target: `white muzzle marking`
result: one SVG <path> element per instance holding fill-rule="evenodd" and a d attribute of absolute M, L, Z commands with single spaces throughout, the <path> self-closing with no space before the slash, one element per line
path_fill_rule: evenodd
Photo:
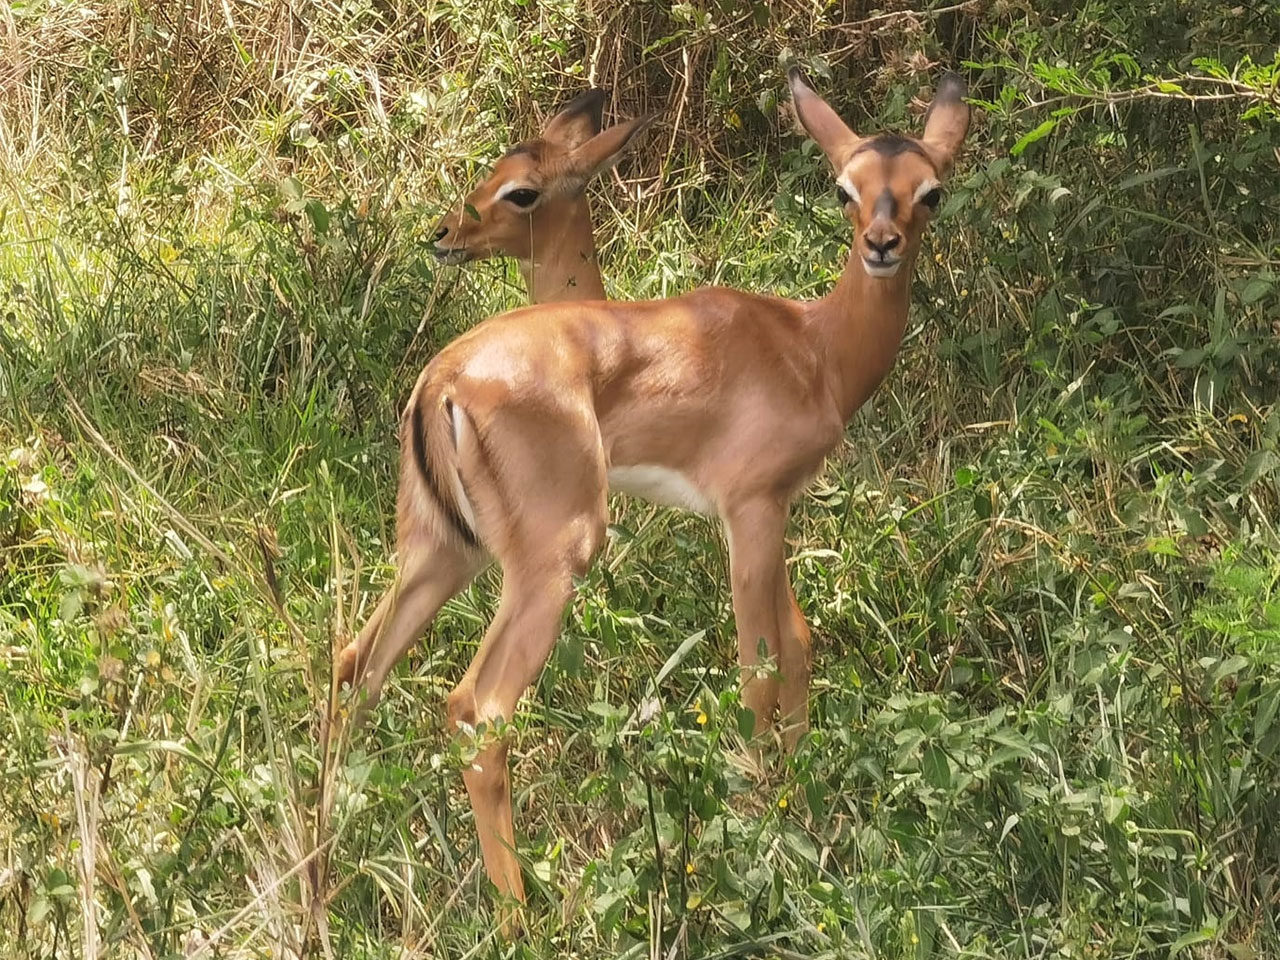
<path fill-rule="evenodd" d="M 886 262 L 875 261 L 863 256 L 862 260 L 864 268 L 870 277 L 881 278 L 891 278 L 898 272 L 902 262 L 901 258 Z"/>

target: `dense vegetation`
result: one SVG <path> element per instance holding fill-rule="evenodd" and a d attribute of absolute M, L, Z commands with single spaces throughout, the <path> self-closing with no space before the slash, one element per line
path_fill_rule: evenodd
<path fill-rule="evenodd" d="M 1280 955 L 1280 96 L 1280 14 L 1273 3 L 1095 2 L 840 3 L 349 0 L 218 2 L 12 0 L 0 21 L 0 958 L 181 956 L 1262 958 Z M 725 549 L 709 521 L 619 501 L 608 549 L 573 604 L 558 652 L 515 722 L 516 789 L 532 903 L 524 941 L 498 942 L 442 705 L 496 603 L 491 573 L 455 602 L 389 689 L 371 730 L 351 742 L 328 723 L 331 660 L 390 576 L 396 416 L 418 369 L 449 337 L 524 297 L 512 264 L 436 267 L 427 244 L 434 221 L 484 165 L 590 80 L 613 88 L 610 115 L 662 114 L 648 145 L 594 192 L 607 285 L 618 298 L 662 297 L 708 283 L 816 297 L 842 269 L 848 238 L 822 158 L 786 116 L 783 63 L 795 57 L 855 127 L 911 129 L 940 69 L 961 68 L 979 105 L 969 147 L 927 242 L 901 362 L 795 512 L 790 570 L 817 639 L 813 732 L 796 757 L 760 782 L 741 768 Z"/>

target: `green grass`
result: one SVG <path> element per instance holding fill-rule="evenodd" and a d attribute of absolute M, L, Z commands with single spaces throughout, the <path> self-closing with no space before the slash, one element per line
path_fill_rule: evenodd
<path fill-rule="evenodd" d="M 1276 35 L 1242 14 L 1085 5 L 1064 19 L 1005 9 L 840 28 L 838 15 L 778 4 L 757 19 L 640 4 L 609 14 L 583 7 L 317 6 L 291 67 L 272 74 L 284 7 L 192 13 L 181 45 L 163 6 L 100 4 L 83 24 L 60 5 L 27 4 L 14 22 L 31 60 L 0 109 L 0 745 L 0 958 L 193 956 L 281 956 L 1261 958 L 1280 954 L 1280 465 L 1277 127 L 1265 76 L 1238 72 L 1239 99 L 1192 101 L 1216 89 L 1192 56 L 1270 64 Z M 553 660 L 511 724 L 521 850 L 532 895 L 527 938 L 499 943 L 443 706 L 497 603 L 492 571 L 449 605 L 354 743 L 329 733 L 330 664 L 390 577 L 397 413 L 421 365 L 458 331 L 524 299 L 511 265 L 436 268 L 423 241 L 476 162 L 492 158 L 592 69 L 616 87 L 619 116 L 661 108 L 666 122 L 622 176 L 595 195 L 607 285 L 619 298 L 660 297 L 712 282 L 806 298 L 822 294 L 842 267 L 848 240 L 821 160 L 774 112 L 784 85 L 774 55 L 788 45 L 808 59 L 839 50 L 815 81 L 861 126 L 914 124 L 909 99 L 942 62 L 966 60 L 983 112 L 923 256 L 901 361 L 793 513 L 790 572 L 816 638 L 812 736 L 760 781 L 742 771 L 725 549 L 710 522 L 618 500 L 606 551 L 576 596 Z M 1149 97 L 1143 73 L 1180 81 L 1187 96 Z M 1057 128 L 1009 152 L 1062 105 Z"/>

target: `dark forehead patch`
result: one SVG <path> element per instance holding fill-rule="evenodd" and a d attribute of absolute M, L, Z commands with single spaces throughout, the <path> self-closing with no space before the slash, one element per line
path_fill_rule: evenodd
<path fill-rule="evenodd" d="M 853 156 L 866 151 L 872 151 L 888 157 L 896 156 L 906 152 L 911 152 L 928 159 L 927 155 L 918 143 L 911 138 L 895 134 L 882 134 L 861 142 L 854 151 Z"/>

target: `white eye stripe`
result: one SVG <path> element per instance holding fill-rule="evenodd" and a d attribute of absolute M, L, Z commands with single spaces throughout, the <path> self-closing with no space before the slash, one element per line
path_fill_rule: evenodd
<path fill-rule="evenodd" d="M 536 194 L 540 192 L 537 188 L 527 184 L 519 182 L 509 182 L 499 189 L 496 195 L 496 199 L 505 199 L 513 193 L 521 191 L 530 191 Z"/>
<path fill-rule="evenodd" d="M 915 192 L 913 202 L 917 203 L 921 201 L 923 197 L 933 190 L 941 186 L 939 181 L 930 179 L 922 182 Z"/>
<path fill-rule="evenodd" d="M 837 179 L 837 183 L 845 192 L 853 202 L 860 203 L 860 195 L 856 188 L 849 182 L 847 178 L 842 177 Z"/>

